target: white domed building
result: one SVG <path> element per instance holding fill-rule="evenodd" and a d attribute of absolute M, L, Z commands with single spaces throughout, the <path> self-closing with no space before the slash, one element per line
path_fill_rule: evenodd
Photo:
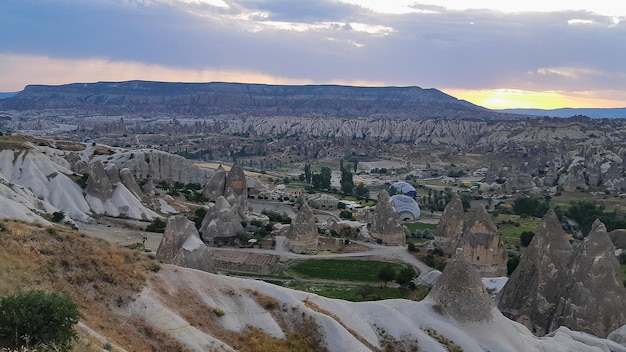
<path fill-rule="evenodd" d="M 390 197 L 390 201 L 393 203 L 394 207 L 399 215 L 401 220 L 406 221 L 414 221 L 419 219 L 421 212 L 418 204 L 412 197 L 405 195 L 397 194 Z"/>
<path fill-rule="evenodd" d="M 391 187 L 389 188 L 393 188 L 397 191 L 393 192 L 389 192 L 392 193 L 406 195 L 410 197 L 415 197 L 416 195 L 416 189 L 410 184 L 406 182 L 402 181 L 398 181 L 389 186 Z"/>

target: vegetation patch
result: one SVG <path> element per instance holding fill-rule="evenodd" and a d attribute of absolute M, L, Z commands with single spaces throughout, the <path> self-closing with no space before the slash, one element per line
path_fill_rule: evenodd
<path fill-rule="evenodd" d="M 290 267 L 289 272 L 294 274 L 296 277 L 338 281 L 375 282 L 380 281 L 377 275 L 382 267 L 389 265 L 398 273 L 404 266 L 402 264 L 371 260 L 322 259 L 313 259 L 300 262 Z"/>
<path fill-rule="evenodd" d="M 427 329 L 423 329 L 427 334 L 438 341 L 441 345 L 445 346 L 448 351 L 451 352 L 463 352 L 463 349 L 452 341 L 448 339 L 433 329 L 429 328 Z"/>
<path fill-rule="evenodd" d="M 400 299 L 411 299 L 413 291 L 407 289 L 403 289 L 387 287 L 374 286 L 365 284 L 355 284 L 351 285 L 341 284 L 330 284 L 300 281 L 294 281 L 286 284 L 286 287 L 302 291 L 316 294 L 325 297 L 336 299 L 341 299 L 354 302 L 370 301 L 399 298 Z"/>
<path fill-rule="evenodd" d="M 541 222 L 540 218 L 510 214 L 498 214 L 495 218 L 496 224 L 503 240 L 511 244 L 520 245 L 520 235 L 524 232 L 531 232 L 536 233 Z"/>
<path fill-rule="evenodd" d="M 130 322 L 127 317 L 118 315 L 119 308 L 123 309 L 145 285 L 146 279 L 151 273 L 149 268 L 154 262 L 140 252 L 116 246 L 105 241 L 86 237 L 77 232 L 58 227 L 51 231 L 44 227 L 16 221 L 4 221 L 3 225 L 4 229 L 0 234 L 0 295 L 11 295 L 20 291 L 42 290 L 68 296 L 77 304 L 82 321 L 89 327 L 99 332 L 110 341 L 130 351 L 185 351 L 184 346 L 168 335 L 154 330 L 140 320 Z M 88 350 L 85 345 L 92 344 L 81 338 L 75 345 L 74 350 L 79 351 Z"/>

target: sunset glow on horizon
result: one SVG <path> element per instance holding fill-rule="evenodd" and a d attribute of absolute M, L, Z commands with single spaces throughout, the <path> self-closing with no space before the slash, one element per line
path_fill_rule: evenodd
<path fill-rule="evenodd" d="M 613 100 L 599 97 L 585 96 L 584 91 L 577 95 L 568 95 L 563 92 L 548 91 L 542 92 L 537 92 L 514 89 L 472 90 L 443 89 L 445 92 L 455 97 L 489 109 L 505 109 L 520 108 L 543 109 L 574 108 L 619 108 L 626 107 L 626 102 L 618 100 Z"/>

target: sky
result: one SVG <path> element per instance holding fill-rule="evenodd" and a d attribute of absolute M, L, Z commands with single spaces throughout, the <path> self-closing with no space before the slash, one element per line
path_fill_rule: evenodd
<path fill-rule="evenodd" d="M 0 92 L 20 91 L 28 84 L 62 84 L 78 82 L 141 80 L 188 82 L 236 82 L 278 84 L 333 84 L 371 86 L 415 86 L 438 89 L 458 98 L 490 108 L 626 107 L 626 2 L 613 0 L 542 0 L 508 1 L 494 0 L 108 0 L 0 0 Z"/>

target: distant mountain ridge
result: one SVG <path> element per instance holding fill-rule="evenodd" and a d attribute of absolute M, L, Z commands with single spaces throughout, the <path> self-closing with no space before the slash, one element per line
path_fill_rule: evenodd
<path fill-rule="evenodd" d="M 593 118 L 626 118 L 626 107 L 622 108 L 570 108 L 548 109 L 508 109 L 496 110 L 498 111 L 508 113 L 530 115 L 536 116 L 565 117 L 569 117 L 581 115 Z"/>
<path fill-rule="evenodd" d="M 3 99 L 10 98 L 16 95 L 19 92 L 0 92 L 0 99 Z"/>
<path fill-rule="evenodd" d="M 512 118 L 507 114 L 498 113 L 451 96 L 436 89 L 423 89 L 419 87 L 363 87 L 332 85 L 277 85 L 230 83 L 175 83 L 140 81 L 77 83 L 56 86 L 40 85 L 30 85 L 14 96 L 0 101 L 0 110 L 9 111 L 47 110 L 76 115 L 156 115 L 201 117 L 222 115 L 239 116 L 348 117 L 423 118 L 451 118 L 493 119 Z"/>

